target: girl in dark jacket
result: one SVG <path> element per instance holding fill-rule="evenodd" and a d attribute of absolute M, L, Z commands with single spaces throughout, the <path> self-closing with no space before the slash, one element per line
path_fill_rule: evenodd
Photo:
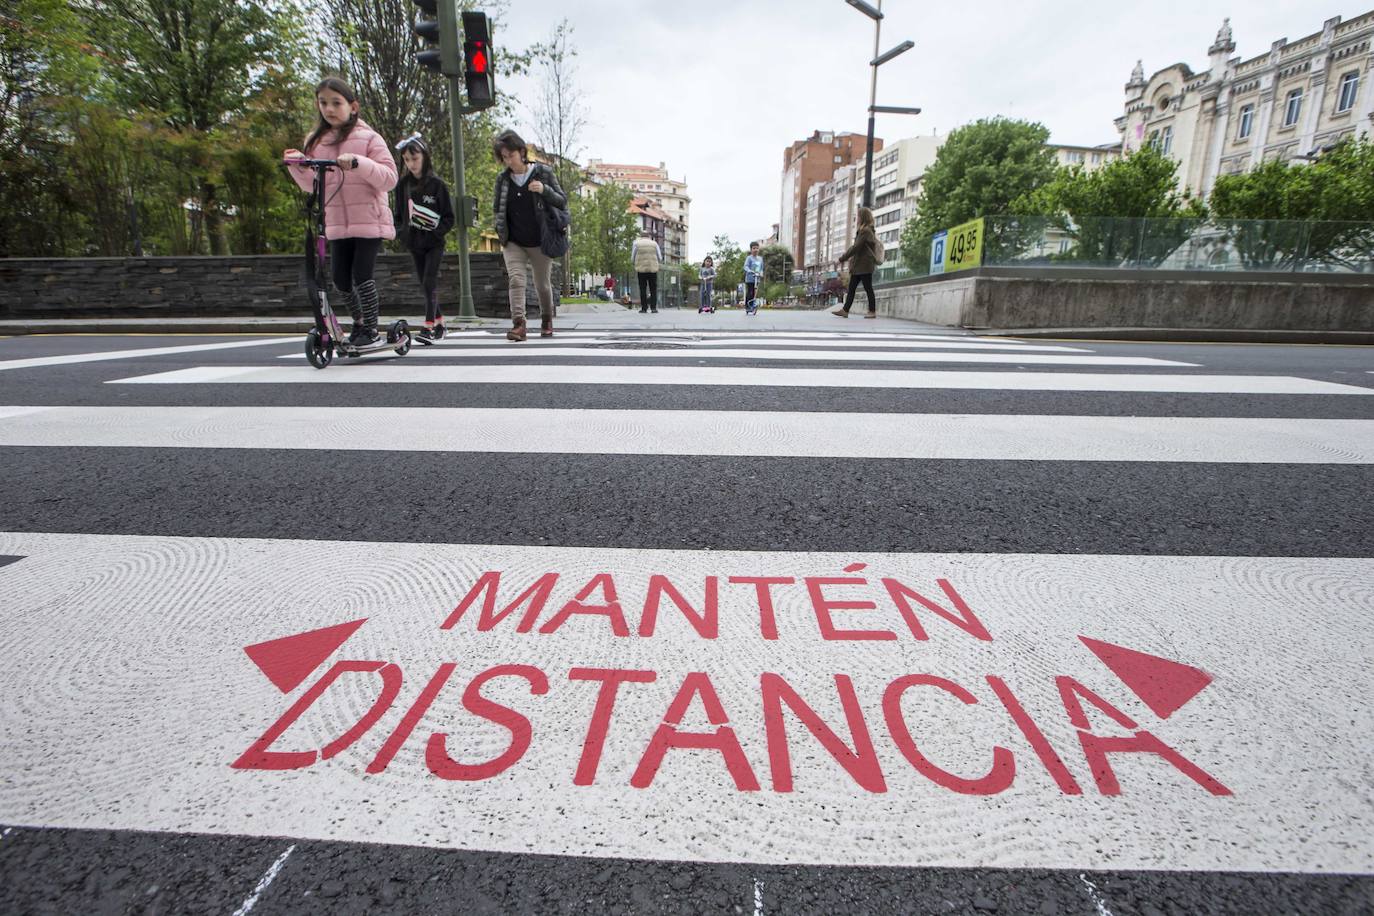
<path fill-rule="evenodd" d="M 421 339 L 430 340 L 443 336 L 443 319 L 438 302 L 437 281 L 445 245 L 444 237 L 455 224 L 455 215 L 447 185 L 434 173 L 428 148 L 420 134 L 416 133 L 396 145 L 402 156 L 404 171 L 396 189 L 393 217 L 398 239 L 402 240 L 411 254 L 426 300 L 425 326 L 420 333 Z"/>
<path fill-rule="evenodd" d="M 568 202 L 551 168 L 540 163 L 529 163 L 527 146 L 516 132 L 507 130 L 501 133 L 493 142 L 493 155 L 504 167 L 496 180 L 493 197 L 494 224 L 501 245 L 508 278 L 509 302 L 513 325 L 506 335 L 510 341 L 524 341 L 527 334 L 525 313 L 526 269 L 532 269 L 541 311 L 541 337 L 553 337 L 553 320 L 552 259 L 542 251 L 546 206 L 566 210 Z"/>
<path fill-rule="evenodd" d="M 842 318 L 847 318 L 858 288 L 862 283 L 868 300 L 868 310 L 865 317 L 871 319 L 877 317 L 875 296 L 871 279 L 878 263 L 877 242 L 873 213 L 868 207 L 860 207 L 858 211 L 857 230 L 854 242 L 839 259 L 840 263 L 851 261 L 850 271 L 851 276 L 844 305 L 831 313 Z"/>

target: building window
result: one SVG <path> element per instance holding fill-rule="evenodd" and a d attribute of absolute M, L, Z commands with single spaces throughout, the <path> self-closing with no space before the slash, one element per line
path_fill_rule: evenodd
<path fill-rule="evenodd" d="M 1358 89 L 1359 75 L 1356 70 L 1345 74 L 1341 80 L 1339 88 L 1337 112 L 1344 112 L 1354 108 Z"/>
<path fill-rule="evenodd" d="M 1283 127 L 1294 127 L 1298 122 L 1301 112 L 1303 91 L 1299 88 L 1291 91 L 1286 98 Z"/>
<path fill-rule="evenodd" d="M 1163 128 L 1161 139 L 1161 151 L 1166 154 L 1171 153 L 1172 143 L 1172 126 L 1167 126 Z"/>
<path fill-rule="evenodd" d="M 1150 132 L 1147 143 L 1151 148 L 1158 149 L 1160 140 L 1160 132 L 1157 130 Z"/>
<path fill-rule="evenodd" d="M 839 164 L 843 162 L 842 156 L 837 155 L 833 157 L 834 163 Z"/>
<path fill-rule="evenodd" d="M 1254 104 L 1247 104 L 1240 109 L 1237 136 L 1238 141 L 1248 138 L 1251 134 L 1253 126 L 1254 108 Z"/>
<path fill-rule="evenodd" d="M 1102 153 L 1093 153 L 1091 161 L 1093 165 L 1101 164 L 1102 160 Z"/>

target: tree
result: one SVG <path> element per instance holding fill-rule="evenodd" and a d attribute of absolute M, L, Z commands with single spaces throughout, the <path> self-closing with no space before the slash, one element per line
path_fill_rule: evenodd
<path fill-rule="evenodd" d="M 583 180 L 582 172 L 575 161 L 582 151 L 580 137 L 586 125 L 584 100 L 576 81 L 576 49 L 570 45 L 573 29 L 566 18 L 553 27 L 547 42 L 535 45 L 532 51 L 533 61 L 540 78 L 539 89 L 532 111 L 538 144 L 553 157 L 553 168 L 559 184 L 568 196 L 576 193 Z M 564 292 L 571 293 L 573 280 L 569 254 L 563 256 Z"/>
<path fill-rule="evenodd" d="M 795 261 L 791 252 L 786 246 L 778 245 L 769 245 L 761 249 L 761 253 L 764 263 L 764 277 L 765 283 L 773 284 L 780 283 L 790 283 L 795 265 Z"/>
<path fill-rule="evenodd" d="M 1299 266 L 1303 260 L 1345 266 L 1369 259 L 1374 240 L 1368 221 L 1374 210 L 1374 140 L 1347 139 L 1321 155 L 1311 165 L 1293 165 L 1272 159 L 1247 173 L 1218 177 L 1209 200 L 1214 218 L 1229 229 L 1231 239 L 1247 267 Z M 1257 220 L 1285 222 L 1253 223 Z"/>
<path fill-rule="evenodd" d="M 631 266 L 629 252 L 637 233 L 636 217 L 629 209 L 633 194 L 629 189 L 614 183 L 607 183 L 597 187 L 592 194 L 585 196 L 578 194 L 570 195 L 571 225 L 571 271 L 578 275 L 626 274 Z"/>
<path fill-rule="evenodd" d="M 242 111 L 266 73 L 297 49 L 289 24 L 298 11 L 290 0 L 105 0 L 90 5 L 95 37 L 106 57 L 121 63 L 105 71 L 127 111 L 148 110 L 158 111 L 169 127 L 205 135 L 223 128 Z M 198 175 L 199 197 L 195 210 L 193 244 L 197 244 L 202 226 L 213 253 L 223 253 L 226 247 L 221 225 L 215 162 L 212 156 Z"/>
<path fill-rule="evenodd" d="M 1206 215 L 1206 207 L 1186 190 L 1178 190 L 1177 162 L 1149 145 L 1097 169 L 1089 171 L 1081 164 L 1059 169 L 1050 182 L 1014 201 L 1011 208 L 1016 213 L 1046 217 L 1050 223 L 1064 229 L 1077 243 L 1072 259 L 1109 264 L 1133 261 L 1156 264 L 1169 256 L 1192 235 L 1197 220 Z"/>
<path fill-rule="evenodd" d="M 747 253 L 725 234 L 714 237 L 710 254 L 717 271 L 715 285 L 717 289 L 732 296 L 743 281 L 743 264 Z"/>
<path fill-rule="evenodd" d="M 1046 145 L 1050 132 L 1041 124 L 998 117 L 978 121 L 950 133 L 923 179 L 923 193 L 916 216 L 903 229 L 900 244 L 905 261 L 910 267 L 927 263 L 930 239 L 935 233 L 979 217 L 1001 216 L 1010 212 L 1011 203 L 1051 180 L 1055 171 L 1054 155 Z M 996 224 L 988 225 L 984 252 L 996 253 L 1003 248 L 1015 248 L 1016 240 L 1003 238 Z"/>
<path fill-rule="evenodd" d="M 81 203 L 64 178 L 63 158 L 70 138 L 62 111 L 62 100 L 87 98 L 100 70 L 99 58 L 88 45 L 84 16 L 66 0 L 7 0 L 0 15 L 0 177 L 0 257 L 79 254 L 86 223 Z M 53 220 L 54 213 L 68 213 L 65 220 Z"/>

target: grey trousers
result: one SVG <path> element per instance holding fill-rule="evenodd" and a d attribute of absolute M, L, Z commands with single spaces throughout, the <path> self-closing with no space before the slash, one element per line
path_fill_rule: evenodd
<path fill-rule="evenodd" d="M 542 315 L 553 316 L 553 294 L 551 282 L 552 259 L 543 254 L 539 248 L 526 248 L 509 241 L 503 248 L 503 257 L 509 281 L 509 302 L 511 317 L 515 319 L 524 319 L 526 315 L 527 268 L 532 267 L 536 289 Z"/>

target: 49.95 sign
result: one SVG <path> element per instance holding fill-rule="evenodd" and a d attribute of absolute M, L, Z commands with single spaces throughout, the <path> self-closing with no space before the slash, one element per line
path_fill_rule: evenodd
<path fill-rule="evenodd" d="M 979 267 L 981 263 L 984 235 L 984 220 L 980 218 L 949 229 L 945 243 L 945 253 L 944 272 L 951 272 Z"/>

